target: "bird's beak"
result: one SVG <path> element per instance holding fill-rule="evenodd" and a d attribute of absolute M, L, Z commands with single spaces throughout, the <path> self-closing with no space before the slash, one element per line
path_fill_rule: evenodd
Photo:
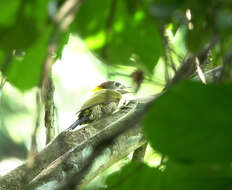
<path fill-rule="evenodd" d="M 97 86 L 97 87 L 93 89 L 93 91 L 94 93 L 104 88 L 100 87 L 102 86 Z"/>

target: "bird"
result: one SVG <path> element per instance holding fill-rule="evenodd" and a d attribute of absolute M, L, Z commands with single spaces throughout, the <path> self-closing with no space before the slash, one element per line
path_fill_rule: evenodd
<path fill-rule="evenodd" d="M 107 81 L 102 83 L 95 88 L 93 90 L 93 95 L 82 105 L 80 109 L 77 113 L 78 115 L 79 113 L 78 118 L 73 124 L 69 126 L 66 130 L 72 130 L 76 128 L 79 125 L 90 123 L 94 121 L 98 120 L 107 115 L 109 115 L 113 113 L 118 108 L 119 102 L 121 99 L 123 94 L 130 93 L 127 89 L 129 88 L 118 82 L 114 81 Z"/>

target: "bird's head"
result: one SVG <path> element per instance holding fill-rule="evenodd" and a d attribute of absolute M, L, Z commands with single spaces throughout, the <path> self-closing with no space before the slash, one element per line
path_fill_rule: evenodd
<path fill-rule="evenodd" d="M 104 82 L 97 86 L 93 91 L 94 92 L 96 92 L 102 89 L 106 89 L 115 90 L 121 93 L 122 94 L 128 93 L 130 92 L 126 90 L 130 87 L 127 87 L 120 83 L 115 81 L 106 81 L 108 82 Z"/>

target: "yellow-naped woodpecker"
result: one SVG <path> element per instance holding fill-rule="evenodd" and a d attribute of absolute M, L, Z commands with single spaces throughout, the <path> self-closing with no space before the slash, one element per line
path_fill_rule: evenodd
<path fill-rule="evenodd" d="M 118 107 L 119 102 L 122 98 L 122 94 L 129 93 L 127 90 L 128 87 L 126 87 L 120 83 L 115 81 L 108 81 L 103 83 L 98 86 L 93 90 L 94 94 L 83 104 L 81 108 L 77 113 L 79 113 L 78 118 L 67 130 L 70 130 L 75 128 L 79 125 L 89 123 L 98 120 L 106 115 L 112 114 Z"/>

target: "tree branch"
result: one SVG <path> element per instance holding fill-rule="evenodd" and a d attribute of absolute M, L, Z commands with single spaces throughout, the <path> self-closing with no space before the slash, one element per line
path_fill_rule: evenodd
<path fill-rule="evenodd" d="M 196 56 L 199 60 L 200 66 L 204 65 L 206 63 L 208 56 L 209 51 L 214 47 L 219 40 L 218 37 L 214 37 L 210 43 L 209 43 L 207 47 L 202 49 L 197 55 L 189 57 L 188 59 L 184 60 L 182 65 L 181 66 L 175 74 L 173 78 L 167 86 L 166 88 L 169 87 L 179 81 L 183 79 L 186 79 L 192 77 L 196 70 L 196 66 L 195 62 Z"/>
<path fill-rule="evenodd" d="M 37 152 L 38 152 L 37 145 L 36 137 L 38 129 L 40 124 L 41 110 L 41 105 L 40 92 L 38 92 L 40 91 L 36 92 L 36 111 L 35 126 L 32 134 L 31 141 L 31 145 L 30 150 L 28 154 L 28 167 L 31 167 L 34 163 L 34 157 Z"/>
<path fill-rule="evenodd" d="M 114 140 L 124 133 L 131 129 L 136 130 L 134 129 L 138 126 L 137 124 L 141 119 L 144 114 L 147 110 L 150 104 L 149 102 L 148 104 L 144 104 L 140 109 L 136 109 L 134 112 L 130 113 L 125 117 L 122 118 L 119 122 L 110 124 L 102 133 L 98 134 L 95 135 L 95 140 L 97 141 L 90 141 L 90 143 L 88 146 L 90 149 L 87 156 L 83 159 L 83 164 L 80 166 L 78 166 L 78 171 L 74 172 L 75 173 L 71 172 L 71 175 L 57 185 L 57 187 L 51 189 L 59 190 L 66 189 L 75 189 L 80 187 L 81 183 L 86 177 L 90 171 L 91 168 L 96 160 L 96 159 L 105 149 L 113 144 Z M 79 155 L 84 152 L 80 152 L 80 150 L 85 150 L 80 147 L 76 147 L 73 151 L 72 153 Z M 68 158 L 72 157 L 69 155 L 67 155 L 67 159 Z M 83 146 L 86 147 L 86 145 Z"/>
<path fill-rule="evenodd" d="M 143 136 L 142 129 L 138 127 L 128 131 L 124 133 L 114 140 L 114 142 L 105 148 L 100 156 L 96 158 L 91 168 L 87 171 L 87 175 L 81 180 L 80 185 L 82 187 L 89 183 L 92 179 L 98 175 L 103 171 L 118 161 L 122 159 L 137 148 L 141 146 L 146 142 Z M 86 158 L 88 151 L 90 151 L 94 148 L 92 148 L 96 142 L 93 140 L 90 145 L 89 140 L 84 146 L 79 145 L 83 148 L 76 147 L 74 151 L 68 153 L 55 161 L 45 170 L 38 176 L 33 180 L 32 184 L 35 187 L 48 184 L 52 182 L 60 183 L 66 181 L 64 180 L 73 179 L 73 173 L 79 173 L 81 168 L 87 163 Z M 60 173 L 63 175 L 56 175 Z M 94 136 L 93 139 L 97 139 Z M 67 178 L 63 177 L 67 175 Z"/>
<path fill-rule="evenodd" d="M 46 96 L 44 97 L 45 111 L 45 115 L 44 122 L 46 129 L 46 144 L 47 144 L 52 140 L 55 135 L 54 120 L 54 109 L 55 109 L 53 97 L 54 97 L 54 86 L 51 75 L 50 77 L 47 84 L 47 93 L 45 94 Z"/>
<path fill-rule="evenodd" d="M 33 165 L 29 170 L 27 166 L 27 162 L 17 168 L 1 178 L 0 179 L 0 189 L 4 187 L 5 188 L 10 190 L 13 189 L 24 189 L 25 185 L 29 184 L 34 178 L 40 174 L 43 169 L 49 168 L 49 165 L 53 167 L 55 162 L 56 164 L 62 161 L 66 167 L 65 171 L 72 171 L 72 169 L 68 170 L 69 166 L 75 166 L 75 164 L 71 158 L 75 158 L 76 158 L 80 155 L 78 151 L 86 150 L 85 148 L 98 142 L 102 136 L 107 136 L 115 132 L 115 130 L 118 130 L 118 125 L 127 120 L 132 113 L 140 111 L 138 107 L 132 109 L 132 108 L 123 109 L 116 113 L 108 117 L 102 119 L 89 125 L 87 125 L 75 131 L 64 131 L 60 134 L 39 153 L 35 156 Z M 97 173 L 93 174 L 89 176 L 89 179 L 93 178 Z M 141 102 L 137 105 L 145 105 L 145 103 Z M 108 164 L 117 158 L 111 158 L 112 159 Z M 128 133 L 136 137 L 136 134 Z M 136 121 L 129 121 L 131 122 L 136 123 Z M 137 148 L 139 144 L 137 144 L 135 148 Z M 132 106 L 135 103 L 131 102 Z M 116 148 L 113 145 L 112 149 Z M 140 110 L 143 114 L 145 112 Z M 66 157 L 70 157 L 70 160 Z M 40 180 L 40 177 L 36 178 Z M 52 161 L 54 163 L 51 165 Z M 125 155 L 126 153 L 122 154 Z"/>

